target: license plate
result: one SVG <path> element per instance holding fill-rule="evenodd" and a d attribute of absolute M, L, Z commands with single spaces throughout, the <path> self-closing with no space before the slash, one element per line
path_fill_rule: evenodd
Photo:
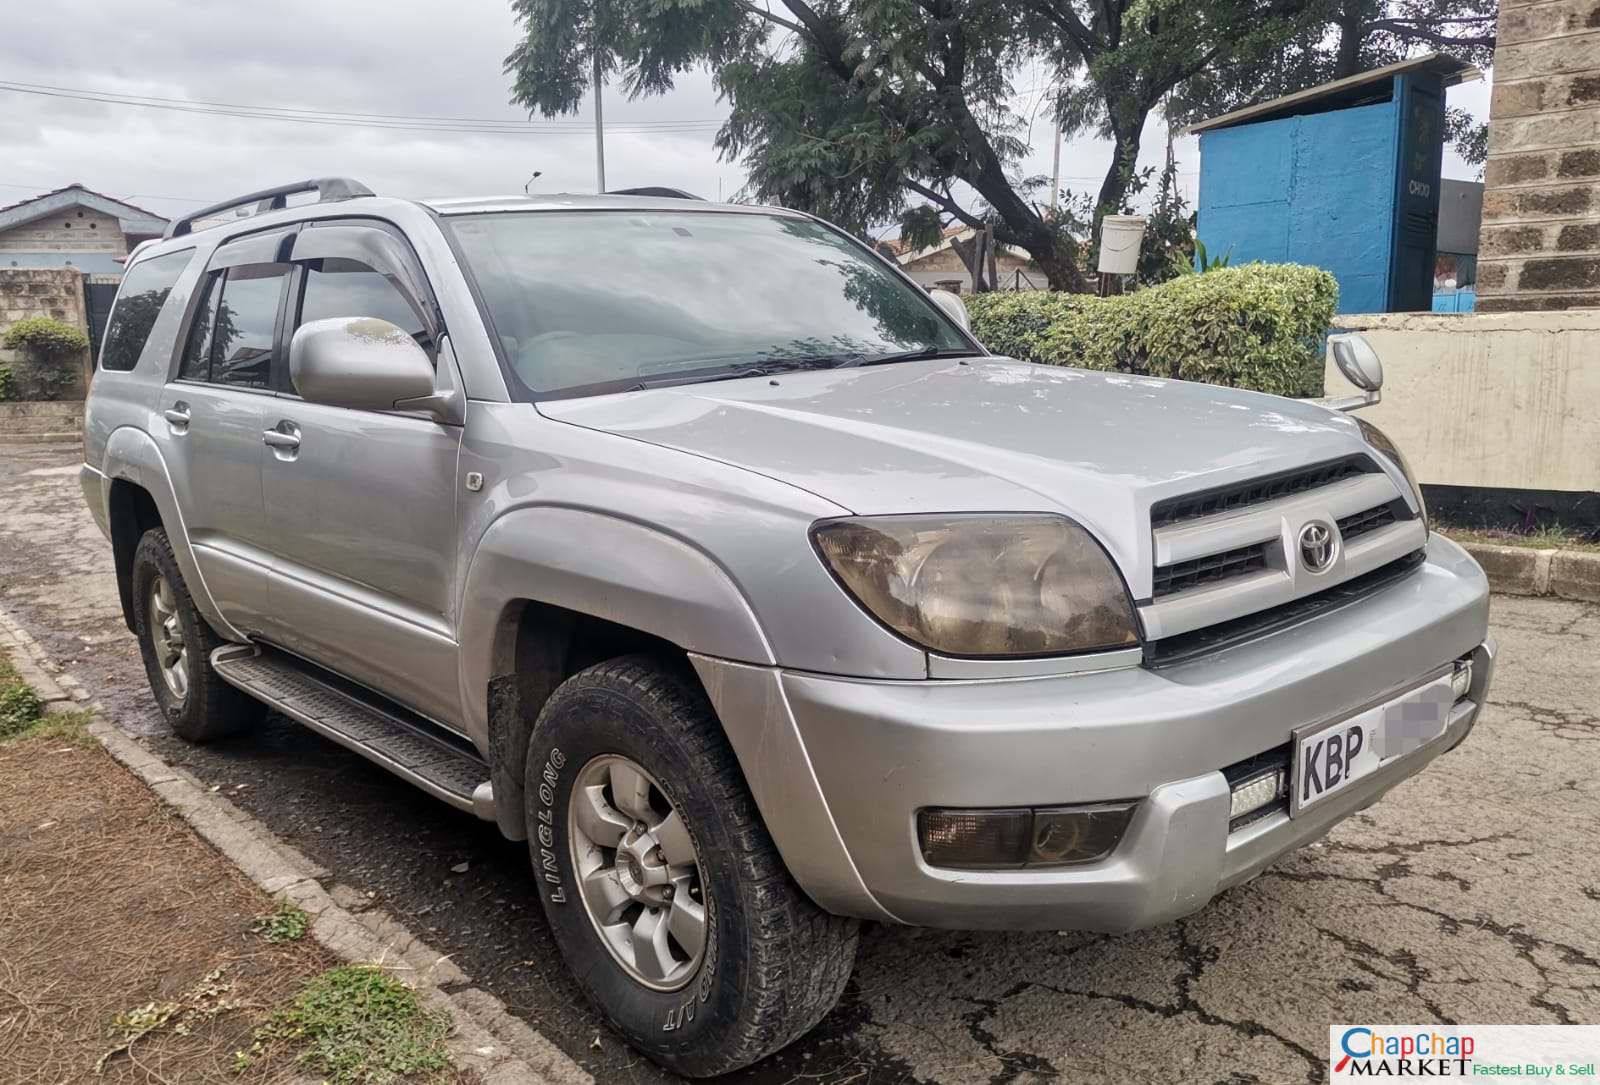
<path fill-rule="evenodd" d="M 1292 817 L 1383 767 L 1413 753 L 1443 733 L 1454 697 L 1448 675 L 1333 724 L 1314 724 L 1294 731 L 1294 765 L 1290 812 Z"/>

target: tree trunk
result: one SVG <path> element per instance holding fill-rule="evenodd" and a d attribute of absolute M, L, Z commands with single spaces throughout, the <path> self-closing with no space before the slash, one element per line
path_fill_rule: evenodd
<path fill-rule="evenodd" d="M 1345 0 L 1336 21 L 1339 29 L 1339 37 L 1334 78 L 1339 79 L 1355 75 L 1360 72 L 1364 4 L 1357 0 Z"/>
<path fill-rule="evenodd" d="M 1098 234 L 1100 221 L 1105 215 L 1119 213 L 1128 193 L 1129 186 L 1135 170 L 1141 146 L 1142 130 L 1150 110 L 1140 109 L 1130 123 L 1113 127 L 1114 149 L 1113 158 L 1100 188 L 1095 205 L 1094 230 Z"/>

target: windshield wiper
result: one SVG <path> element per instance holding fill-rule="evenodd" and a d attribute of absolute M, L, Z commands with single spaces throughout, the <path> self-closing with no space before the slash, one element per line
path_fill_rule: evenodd
<path fill-rule="evenodd" d="M 625 391 L 638 391 L 653 388 L 746 378 L 802 369 L 833 368 L 837 363 L 838 355 L 769 359 L 718 371 L 663 374 L 639 379 L 628 387 Z"/>
<path fill-rule="evenodd" d="M 856 355 L 843 358 L 835 363 L 834 368 L 848 368 L 945 357 L 966 357 L 977 356 L 977 352 L 964 348 L 929 347 L 903 351 L 878 354 Z"/>

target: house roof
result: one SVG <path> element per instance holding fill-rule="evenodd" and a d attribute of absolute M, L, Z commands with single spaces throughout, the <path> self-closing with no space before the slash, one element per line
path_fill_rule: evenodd
<path fill-rule="evenodd" d="M 1441 75 L 1446 87 L 1482 77 L 1482 71 L 1465 62 L 1439 53 L 1428 53 L 1237 110 L 1190 125 L 1184 133 L 1193 134 L 1300 114 L 1323 112 L 1355 104 L 1375 91 L 1374 85 L 1391 79 L 1397 75 L 1415 72 L 1426 72 Z"/>
<path fill-rule="evenodd" d="M 89 189 L 79 183 L 74 183 L 0 208 L 0 231 L 73 207 L 82 206 L 117 218 L 124 233 L 140 235 L 160 235 L 166 228 L 168 220 L 145 209 Z"/>
<path fill-rule="evenodd" d="M 877 247 L 897 262 L 903 264 L 944 249 L 948 240 L 974 234 L 973 227 L 963 224 L 956 224 L 942 230 L 938 244 L 914 249 L 902 238 L 888 239 L 878 242 Z"/>

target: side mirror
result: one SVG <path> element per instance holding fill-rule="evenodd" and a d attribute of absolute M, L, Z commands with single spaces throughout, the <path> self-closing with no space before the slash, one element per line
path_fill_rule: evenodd
<path fill-rule="evenodd" d="M 929 298 L 949 316 L 965 331 L 970 331 L 970 318 L 964 303 L 958 294 L 941 288 L 928 289 Z"/>
<path fill-rule="evenodd" d="M 1357 333 L 1342 333 L 1329 336 L 1329 346 L 1340 372 L 1356 387 L 1366 392 L 1375 392 L 1381 389 L 1384 377 L 1381 361 L 1376 351 L 1364 337 Z"/>
<path fill-rule="evenodd" d="M 1333 410 L 1349 412 L 1381 402 L 1381 389 L 1384 378 L 1381 362 L 1376 351 L 1364 337 L 1357 333 L 1338 333 L 1328 336 L 1328 348 L 1340 373 L 1361 391 L 1359 395 L 1330 396 L 1311 401 Z"/>
<path fill-rule="evenodd" d="M 295 331 L 289 347 L 290 376 L 297 393 L 308 401 L 351 408 L 377 410 L 428 410 L 437 414 L 441 405 L 435 391 L 435 370 L 426 352 L 403 329 L 383 319 L 358 317 L 326 319 L 308 322 Z"/>

